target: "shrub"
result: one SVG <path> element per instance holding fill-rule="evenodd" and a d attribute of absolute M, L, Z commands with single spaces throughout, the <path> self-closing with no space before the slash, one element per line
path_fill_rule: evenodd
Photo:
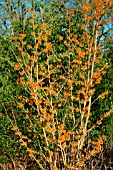
<path fill-rule="evenodd" d="M 108 68 L 108 63 L 104 64 L 103 62 L 102 43 L 98 44 L 99 37 L 102 33 L 104 21 L 106 23 L 106 13 L 109 13 L 109 9 L 113 2 L 101 1 L 95 0 L 91 5 L 85 4 L 82 8 L 80 15 L 80 22 L 77 23 L 76 19 L 76 10 L 63 6 L 65 13 L 61 20 L 56 20 L 62 23 L 63 27 L 60 25 L 57 26 L 55 21 L 52 23 L 45 19 L 39 22 L 39 25 L 37 21 L 37 15 L 34 9 L 30 9 L 29 30 L 29 34 L 26 32 L 21 33 L 17 36 L 12 36 L 11 39 L 15 42 L 17 63 L 14 66 L 14 70 L 21 75 L 17 80 L 17 82 L 25 92 L 19 95 L 16 102 L 18 109 L 18 113 L 14 115 L 13 125 L 11 129 L 14 135 L 19 143 L 21 148 L 26 148 L 28 155 L 36 161 L 40 170 L 49 169 L 53 170 L 62 169 L 73 169 L 77 168 L 82 169 L 82 168 L 86 169 L 95 167 L 99 164 L 95 158 L 102 155 L 102 146 L 107 137 L 103 136 L 99 136 L 96 130 L 97 127 L 102 124 L 103 119 L 111 115 L 113 111 L 113 106 L 107 111 L 104 114 L 96 113 L 92 106 L 98 100 L 103 100 L 108 94 L 108 90 L 99 92 L 95 95 L 96 87 L 102 80 L 103 75 L 105 74 Z M 97 135 L 93 136 L 89 135 L 92 132 Z"/>

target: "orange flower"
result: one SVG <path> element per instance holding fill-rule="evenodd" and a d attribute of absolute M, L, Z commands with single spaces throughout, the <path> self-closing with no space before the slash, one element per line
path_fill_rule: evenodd
<path fill-rule="evenodd" d="M 36 23 L 33 27 L 35 30 L 37 28 L 37 24 Z"/>
<path fill-rule="evenodd" d="M 21 52 L 22 52 L 22 48 L 18 48 L 18 51 Z"/>
<path fill-rule="evenodd" d="M 70 10 L 69 8 L 68 13 L 71 17 L 74 13 L 75 12 L 71 9 Z"/>
<path fill-rule="evenodd" d="M 102 139 L 105 140 L 106 138 L 105 134 L 104 136 L 103 134 Z"/>
<path fill-rule="evenodd" d="M 50 113 L 54 113 L 53 114 L 57 111 L 56 110 L 51 108 L 50 111 Z"/>
<path fill-rule="evenodd" d="M 33 23 L 35 21 L 33 19 L 29 19 L 29 23 Z"/>
<path fill-rule="evenodd" d="M 24 139 L 28 139 L 28 137 L 23 135 L 21 137 Z"/>
<path fill-rule="evenodd" d="M 66 18 L 65 16 L 66 20 L 68 20 L 69 22 L 70 19 L 71 18 L 67 16 Z"/>
<path fill-rule="evenodd" d="M 96 154 L 95 151 L 96 150 L 91 150 L 90 153 L 91 156 L 94 156 Z"/>
<path fill-rule="evenodd" d="M 22 134 L 23 133 L 19 131 L 14 134 L 17 135 L 21 136 Z"/>
<path fill-rule="evenodd" d="M 50 106 L 51 105 L 51 101 L 47 100 L 45 100 L 44 103 L 46 106 Z"/>
<path fill-rule="evenodd" d="M 58 143 L 61 143 L 65 141 L 65 137 L 66 136 L 63 135 L 59 136 L 58 141 Z"/>
<path fill-rule="evenodd" d="M 66 32 L 69 33 L 70 33 L 70 29 L 67 29 Z M 66 38 L 69 39 L 71 37 Z"/>
<path fill-rule="evenodd" d="M 66 41 L 64 41 L 64 45 L 68 47 L 71 45 Z"/>
<path fill-rule="evenodd" d="M 59 102 L 58 107 L 61 107 L 63 105 L 60 103 Z"/>
<path fill-rule="evenodd" d="M 43 112 L 43 115 L 46 114 L 46 108 L 42 108 L 41 111 L 42 114 Z"/>
<path fill-rule="evenodd" d="M 19 102 L 18 107 L 24 109 L 24 104 L 20 103 Z"/>
<path fill-rule="evenodd" d="M 106 69 L 110 68 L 109 67 L 109 65 L 107 64 L 103 67 Z"/>
<path fill-rule="evenodd" d="M 58 168 L 56 167 L 54 167 L 53 170 L 58 170 Z"/>
<path fill-rule="evenodd" d="M 54 128 L 48 128 L 48 131 L 51 133 L 55 133 L 56 131 L 56 129 Z"/>
<path fill-rule="evenodd" d="M 42 34 L 41 32 L 38 32 L 38 33 L 39 38 Z"/>
<path fill-rule="evenodd" d="M 95 91 L 94 87 L 93 89 L 89 90 L 88 94 L 92 96 L 95 92 Z"/>
<path fill-rule="evenodd" d="M 79 44 L 79 41 L 78 40 L 74 40 L 75 45 L 76 44 Z"/>
<path fill-rule="evenodd" d="M 88 13 L 87 12 L 89 9 L 89 4 L 85 4 L 82 9 L 82 14 Z"/>
<path fill-rule="evenodd" d="M 83 74 L 81 74 L 80 77 L 82 79 L 84 79 L 85 78 Z"/>
<path fill-rule="evenodd" d="M 80 161 L 76 164 L 80 167 L 83 167 L 84 166 L 84 162 L 82 161 Z"/>
<path fill-rule="evenodd" d="M 11 129 L 15 131 L 16 130 L 19 128 L 17 126 L 13 126 Z"/>
<path fill-rule="evenodd" d="M 22 64 L 18 64 L 14 66 L 14 70 L 17 71 L 22 67 Z"/>
<path fill-rule="evenodd" d="M 106 112 L 104 115 L 104 117 L 106 117 L 110 116 L 110 112 Z"/>
<path fill-rule="evenodd" d="M 41 30 L 45 30 L 47 26 L 45 22 L 41 27 Z"/>
<path fill-rule="evenodd" d="M 69 141 L 70 141 L 70 134 L 66 135 L 66 140 Z"/>
<path fill-rule="evenodd" d="M 61 36 L 59 36 L 59 40 L 63 40 L 63 37 Z"/>
<path fill-rule="evenodd" d="M 87 30 L 87 26 L 86 25 L 82 25 L 81 28 L 86 31 Z"/>
<path fill-rule="evenodd" d="M 77 34 L 73 34 L 74 40 L 77 36 Z"/>
<path fill-rule="evenodd" d="M 77 142 L 73 141 L 72 140 L 71 144 L 75 149 L 77 146 Z"/>
<path fill-rule="evenodd" d="M 110 7 L 113 5 L 113 2 L 109 1 L 111 2 L 108 2 L 107 6 Z"/>
<path fill-rule="evenodd" d="M 78 48 L 76 51 L 79 56 L 83 58 L 84 58 L 84 53 L 81 48 Z"/>
<path fill-rule="evenodd" d="M 37 106 L 38 105 L 39 105 L 43 102 L 40 100 L 38 100 L 35 102 Z"/>
<path fill-rule="evenodd" d="M 98 78 L 100 77 L 100 73 L 98 72 L 94 72 L 93 74 L 93 78 L 97 79 Z"/>
<path fill-rule="evenodd" d="M 74 22 L 70 22 L 70 26 L 74 25 Z"/>
<path fill-rule="evenodd" d="M 28 143 L 32 142 L 32 140 L 28 139 Z"/>
<path fill-rule="evenodd" d="M 46 48 L 42 51 L 45 53 L 49 52 L 48 51 L 48 48 Z"/>
<path fill-rule="evenodd" d="M 26 41 L 22 41 L 22 45 L 26 45 Z"/>
<path fill-rule="evenodd" d="M 22 99 L 22 97 L 24 96 L 20 95 L 19 94 L 18 99 Z"/>
<path fill-rule="evenodd" d="M 29 43 L 27 46 L 28 49 L 32 49 L 32 47 Z"/>
<path fill-rule="evenodd" d="M 86 154 L 85 158 L 88 159 L 90 159 L 90 155 Z"/>
<path fill-rule="evenodd" d="M 27 147 L 27 152 L 34 154 L 38 153 L 32 149 L 28 148 Z"/>
<path fill-rule="evenodd" d="M 29 60 L 34 61 L 36 61 L 36 58 L 32 57 L 29 57 Z"/>
<path fill-rule="evenodd" d="M 24 69 L 21 73 L 20 71 L 20 75 L 24 75 L 25 73 Z"/>
<path fill-rule="evenodd" d="M 19 139 L 19 142 L 21 143 L 25 142 L 21 139 Z"/>
<path fill-rule="evenodd" d="M 61 59 L 59 58 L 56 59 L 58 60 L 56 61 L 61 62 Z"/>
<path fill-rule="evenodd" d="M 74 109 L 77 111 L 75 112 L 79 112 L 79 108 Z"/>
<path fill-rule="evenodd" d="M 23 40 L 26 36 L 26 34 L 19 34 L 18 38 L 19 36 L 19 40 Z"/>
<path fill-rule="evenodd" d="M 74 51 L 74 47 L 70 48 L 70 51 L 73 52 Z"/>
<path fill-rule="evenodd" d="M 104 95 L 107 95 L 108 93 L 108 91 L 106 91 L 105 90 Z"/>
<path fill-rule="evenodd" d="M 26 52 L 22 52 L 22 56 L 27 56 L 27 53 Z"/>
<path fill-rule="evenodd" d="M 95 124 L 99 125 L 103 123 L 101 121 L 96 121 L 98 122 Z"/>
<path fill-rule="evenodd" d="M 29 119 L 29 116 L 27 114 L 25 118 L 28 119 Z"/>
<path fill-rule="evenodd" d="M 90 22 L 91 18 L 91 16 L 87 16 L 86 18 L 86 22 Z"/>
<path fill-rule="evenodd" d="M 52 47 L 52 43 L 50 42 L 46 43 L 45 44 L 45 45 L 47 48 L 51 48 Z"/>
<path fill-rule="evenodd" d="M 83 66 L 81 69 L 82 71 L 86 71 L 87 70 L 87 66 Z"/>
<path fill-rule="evenodd" d="M 98 58 L 101 59 L 102 59 L 103 55 L 99 55 Z"/>
<path fill-rule="evenodd" d="M 22 58 L 18 58 L 17 60 L 18 62 L 22 62 Z"/>
<path fill-rule="evenodd" d="M 73 169 L 75 167 L 71 164 L 70 164 L 68 165 L 67 166 L 68 169 Z"/>
<path fill-rule="evenodd" d="M 45 34 L 46 36 L 50 36 L 51 34 L 51 32 L 47 30 Z"/>
<path fill-rule="evenodd" d="M 72 110 L 74 110 L 74 106 L 70 106 L 68 107 Z"/>
<path fill-rule="evenodd" d="M 96 30 L 100 30 L 101 28 L 98 26 L 95 27 Z"/>
<path fill-rule="evenodd" d="M 34 61 L 31 61 L 30 66 L 33 67 L 35 63 Z"/>
<path fill-rule="evenodd" d="M 42 52 L 34 51 L 34 55 L 40 55 L 41 53 Z"/>
<path fill-rule="evenodd" d="M 28 129 L 28 132 L 32 132 L 32 130 L 30 129 Z"/>
<path fill-rule="evenodd" d="M 106 13 L 109 13 L 110 12 L 109 8 L 107 11 L 106 9 Z"/>
<path fill-rule="evenodd" d="M 68 82 L 68 86 L 72 86 L 74 82 L 73 80 L 69 80 Z"/>
<path fill-rule="evenodd" d="M 67 145 L 66 146 L 66 142 L 63 142 L 65 143 L 61 143 L 63 144 L 61 145 L 63 149 L 65 149 Z"/>
<path fill-rule="evenodd" d="M 13 40 L 17 40 L 17 37 L 16 36 L 12 36 L 11 39 Z"/>
<path fill-rule="evenodd" d="M 71 150 L 71 153 L 76 153 L 76 151 L 73 147 Z"/>
<path fill-rule="evenodd" d="M 47 36 L 42 36 L 42 40 L 47 41 Z"/>
<path fill-rule="evenodd" d="M 31 32 L 31 35 L 34 36 L 35 36 L 35 32 Z"/>
<path fill-rule="evenodd" d="M 34 13 L 34 10 L 30 10 L 29 13 L 32 14 Z"/>
<path fill-rule="evenodd" d="M 26 34 L 21 34 L 23 33 L 19 34 L 19 36 L 25 38 L 26 36 Z"/>

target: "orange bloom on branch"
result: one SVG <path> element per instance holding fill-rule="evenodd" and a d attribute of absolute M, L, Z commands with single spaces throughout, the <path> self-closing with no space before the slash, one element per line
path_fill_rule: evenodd
<path fill-rule="evenodd" d="M 85 4 L 82 9 L 82 14 L 84 14 L 88 12 L 89 8 L 89 4 Z"/>
<path fill-rule="evenodd" d="M 35 30 L 37 28 L 37 24 L 36 23 L 33 27 Z"/>
<path fill-rule="evenodd" d="M 14 70 L 16 71 L 20 70 L 20 68 L 24 65 L 22 64 L 18 64 L 14 66 Z"/>
<path fill-rule="evenodd" d="M 59 40 L 63 40 L 63 37 L 61 36 L 59 36 Z"/>
<path fill-rule="evenodd" d="M 41 30 L 46 30 L 47 25 L 46 24 L 45 22 L 43 25 L 42 23 Z"/>
<path fill-rule="evenodd" d="M 22 44 L 23 46 L 26 45 L 26 41 L 22 41 Z"/>
<path fill-rule="evenodd" d="M 22 103 L 20 103 L 19 102 L 18 107 L 24 109 L 24 104 Z"/>
<path fill-rule="evenodd" d="M 81 28 L 86 31 L 87 30 L 87 26 L 86 25 L 82 25 Z"/>
<path fill-rule="evenodd" d="M 34 10 L 30 10 L 29 13 L 32 14 L 34 13 Z"/>
<path fill-rule="evenodd" d="M 32 49 L 32 47 L 29 43 L 27 46 L 28 49 Z"/>
<path fill-rule="evenodd" d="M 34 36 L 35 36 L 35 32 L 31 32 L 31 35 Z"/>
<path fill-rule="evenodd" d="M 35 21 L 33 19 L 29 19 L 29 23 L 33 23 Z"/>
<path fill-rule="evenodd" d="M 71 17 L 74 13 L 75 12 L 71 9 L 70 10 L 69 8 L 68 13 Z"/>

